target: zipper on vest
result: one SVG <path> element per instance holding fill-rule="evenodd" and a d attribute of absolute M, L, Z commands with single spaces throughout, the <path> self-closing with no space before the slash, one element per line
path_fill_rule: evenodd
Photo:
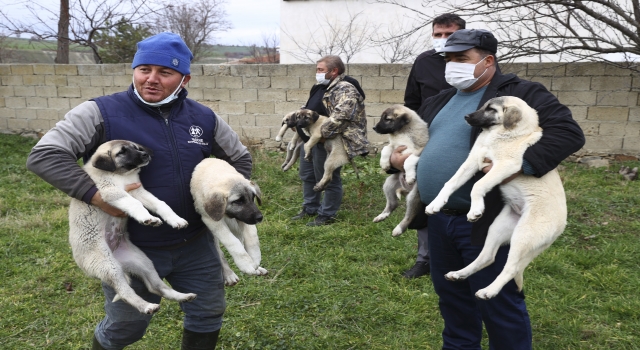
<path fill-rule="evenodd" d="M 169 129 L 169 134 L 172 145 L 171 150 L 172 156 L 175 161 L 174 173 L 178 175 L 180 193 L 186 193 L 190 193 L 189 189 L 185 192 L 184 183 L 184 174 L 182 173 L 182 169 L 179 154 L 177 150 L 177 144 L 173 129 L 168 120 L 171 118 L 171 111 L 169 115 L 165 120 L 165 124 Z M 186 214 L 188 213 L 187 206 L 185 202 L 185 196 L 182 196 L 181 205 L 182 212 Z"/>

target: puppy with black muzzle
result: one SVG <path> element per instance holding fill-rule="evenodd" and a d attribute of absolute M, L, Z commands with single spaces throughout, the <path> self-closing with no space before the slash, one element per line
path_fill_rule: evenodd
<path fill-rule="evenodd" d="M 324 146 L 327 152 L 327 157 L 324 166 L 324 174 L 321 180 L 314 186 L 313 190 L 317 192 L 324 190 L 332 179 L 333 171 L 338 168 L 350 162 L 359 179 L 358 171 L 355 162 L 348 155 L 344 146 L 344 142 L 341 136 L 336 137 L 324 140 Z M 322 138 L 321 130 L 322 124 L 332 122 L 329 117 L 319 115 L 317 112 L 307 109 L 301 109 L 295 112 L 294 116 L 288 125 L 305 129 L 310 136 L 310 139 L 304 143 L 305 161 L 311 161 L 312 154 L 311 150 Z"/>
<path fill-rule="evenodd" d="M 281 141 L 283 137 L 288 129 L 292 129 L 294 133 L 293 134 L 291 139 L 288 143 L 286 149 L 286 157 L 284 162 L 281 166 L 282 170 L 285 171 L 289 170 L 296 162 L 299 158 L 300 148 L 304 143 L 297 133 L 294 128 L 288 125 L 296 123 L 289 123 L 295 116 L 296 111 L 288 113 L 283 117 L 282 124 L 281 128 L 275 139 L 277 141 Z"/>
<path fill-rule="evenodd" d="M 450 195 L 486 166 L 485 158 L 492 161 L 492 166 L 489 172 L 475 183 L 471 191 L 471 207 L 467 217 L 468 221 L 477 221 L 483 214 L 485 208 L 483 197 L 493 188 L 499 185 L 506 205 L 490 226 L 484 246 L 478 257 L 466 267 L 460 270 L 447 273 L 445 277 L 450 280 L 463 280 L 492 263 L 500 246 L 509 244 L 510 248 L 507 261 L 502 271 L 490 285 L 478 291 L 475 296 L 480 299 L 489 299 L 495 297 L 506 283 L 514 278 L 519 290 L 523 288 L 523 271 L 534 258 L 550 246 L 563 231 L 566 225 L 567 215 L 566 198 L 560 177 L 556 168 L 539 178 L 529 175 L 519 175 L 506 183 L 502 182 L 522 170 L 523 155 L 527 148 L 536 143 L 542 136 L 542 130 L 538 124 L 538 114 L 527 103 L 516 97 L 507 96 L 494 98 L 488 101 L 477 111 L 464 117 L 470 125 L 482 127 L 483 131 L 479 135 L 466 160 L 450 180 L 444 186 L 437 196 L 426 208 L 425 213 L 430 214 L 438 213 L 446 203 Z"/>
<path fill-rule="evenodd" d="M 379 222 L 384 220 L 398 207 L 398 201 L 402 195 L 407 195 L 405 216 L 392 232 L 392 236 L 398 236 L 404 232 L 417 213 L 421 206 L 418 190 L 415 185 L 417 164 L 421 153 L 429 140 L 428 126 L 414 111 L 400 104 L 387 108 L 382 114 L 378 123 L 374 126 L 373 130 L 380 134 L 389 134 L 389 143 L 381 150 L 380 167 L 386 171 L 391 168 L 390 157 L 393 151 L 400 146 L 407 146 L 401 155 L 409 155 L 404 162 L 404 173 L 396 173 L 387 177 L 383 186 L 383 190 L 386 198 L 386 206 L 383 212 L 372 221 Z"/>
<path fill-rule="evenodd" d="M 151 314 L 159 310 L 159 305 L 147 302 L 135 293 L 129 285 L 129 275 L 136 276 L 142 280 L 149 291 L 168 299 L 180 302 L 191 301 L 197 296 L 192 293 L 180 293 L 167 286 L 159 277 L 151 261 L 141 250 L 131 243 L 127 229 L 127 217 L 114 217 L 94 206 L 72 198 L 69 211 L 69 240 L 76 263 L 86 274 L 99 279 L 113 288 L 117 294 L 113 301 L 121 299 L 133 306 L 141 313 Z M 124 190 L 126 185 L 139 182 L 139 170 L 151 161 L 152 151 L 131 141 L 115 140 L 101 145 L 83 168 L 95 183 L 104 201 L 112 206 L 121 210 L 133 219 L 144 225 L 158 226 L 162 223 L 161 219 L 150 214 L 147 208 L 157 214 L 168 224 L 177 229 L 186 227 L 189 223 L 177 215 L 168 205 L 141 187 L 128 192 Z"/>
<path fill-rule="evenodd" d="M 256 225 L 264 219 L 255 202 L 261 203 L 261 192 L 258 186 L 245 178 L 228 163 L 220 159 L 208 158 L 200 162 L 196 167 L 193 174 L 190 186 L 197 212 L 202 216 L 203 221 L 214 236 L 216 247 L 221 260 L 225 284 L 229 286 L 234 285 L 240 280 L 230 267 L 220 247 L 221 242 L 232 257 L 237 267 L 243 272 L 250 275 L 265 275 L 269 272 L 260 266 L 261 254 Z"/>

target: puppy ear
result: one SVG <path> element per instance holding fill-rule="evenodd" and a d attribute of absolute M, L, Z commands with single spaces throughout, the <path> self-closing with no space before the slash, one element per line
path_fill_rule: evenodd
<path fill-rule="evenodd" d="M 262 205 L 261 197 L 262 195 L 261 191 L 258 185 L 252 181 L 250 181 L 250 183 L 254 190 L 258 204 L 258 205 Z"/>
<path fill-rule="evenodd" d="M 511 129 L 515 127 L 518 122 L 522 119 L 522 114 L 520 109 L 516 106 L 508 106 L 503 110 L 504 116 L 503 124 L 506 129 Z"/>
<path fill-rule="evenodd" d="M 207 214 L 215 221 L 220 221 L 224 216 L 226 210 L 227 202 L 227 196 L 226 196 L 219 192 L 215 192 L 204 204 L 204 209 Z"/>
<path fill-rule="evenodd" d="M 110 172 L 114 172 L 116 169 L 116 165 L 114 161 L 111 156 L 111 152 L 110 151 L 106 154 L 104 154 L 96 157 L 93 161 L 93 166 L 98 169 Z"/>

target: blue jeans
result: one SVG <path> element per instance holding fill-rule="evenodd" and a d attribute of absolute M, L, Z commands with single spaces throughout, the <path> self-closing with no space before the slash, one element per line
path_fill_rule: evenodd
<path fill-rule="evenodd" d="M 213 332 L 220 329 L 222 324 L 222 317 L 225 310 L 224 287 L 220 260 L 211 234 L 207 232 L 188 244 L 172 250 L 164 250 L 145 248 L 140 248 L 152 261 L 156 270 L 161 278 L 165 278 L 176 291 L 184 293 L 197 293 L 197 298 L 190 302 L 181 303 L 180 306 L 184 313 L 184 328 L 194 332 L 203 333 Z M 96 326 L 94 334 L 101 345 L 106 349 L 120 349 L 137 341 L 143 337 L 153 315 L 142 314 L 128 304 L 121 300 L 112 303 L 115 292 L 111 287 L 103 283 L 102 285 L 105 298 L 105 318 Z M 149 302 L 160 303 L 161 297 L 148 291 L 141 280 L 131 277 L 131 286 L 141 297 Z"/>
<path fill-rule="evenodd" d="M 444 276 L 447 272 L 460 270 L 477 258 L 483 246 L 472 246 L 470 240 L 472 223 L 468 222 L 466 216 L 449 216 L 439 213 L 428 217 L 428 227 L 431 274 L 434 288 L 439 297 L 439 306 L 445 325 L 443 332 L 443 349 L 480 349 L 483 322 L 488 332 L 490 349 L 521 350 L 532 349 L 532 335 L 530 321 L 526 307 L 524 294 L 517 291 L 517 286 L 513 280 L 506 284 L 496 297 L 486 301 L 475 298 L 475 292 L 489 285 L 498 275 L 504 267 L 510 247 L 505 245 L 499 249 L 494 263 L 470 276 L 467 280 L 455 282 L 446 280 Z"/>
<path fill-rule="evenodd" d="M 316 192 L 312 189 L 319 180 L 324 176 L 324 164 L 327 157 L 327 153 L 322 142 L 312 148 L 312 162 L 308 162 L 304 159 L 305 153 L 303 147 L 300 147 L 300 158 L 299 175 L 303 185 L 303 210 L 310 214 L 317 214 L 321 216 L 335 217 L 340 207 L 343 194 L 342 184 L 340 175 L 341 167 L 337 168 L 333 173 L 332 179 L 326 187 L 324 191 L 324 198 L 321 192 Z"/>

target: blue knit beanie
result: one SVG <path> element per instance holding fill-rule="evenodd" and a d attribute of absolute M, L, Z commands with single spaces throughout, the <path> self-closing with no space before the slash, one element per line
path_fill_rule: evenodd
<path fill-rule="evenodd" d="M 179 35 L 167 31 L 147 38 L 137 43 L 137 50 L 131 66 L 133 70 L 140 65 L 146 64 L 163 66 L 177 71 L 184 75 L 190 74 L 190 65 L 193 55 L 185 43 Z"/>

